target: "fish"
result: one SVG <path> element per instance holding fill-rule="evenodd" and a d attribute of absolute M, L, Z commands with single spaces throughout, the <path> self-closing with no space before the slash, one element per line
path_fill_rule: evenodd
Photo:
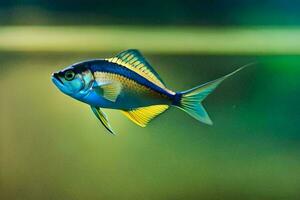
<path fill-rule="evenodd" d="M 214 124 L 202 104 L 203 100 L 216 89 L 219 84 L 229 77 L 246 67 L 246 65 L 218 79 L 197 86 L 185 91 L 176 92 L 168 88 L 160 76 L 140 52 L 139 50 L 134 49 L 130 49 L 122 52 L 113 57 L 104 59 L 95 59 L 78 62 L 52 74 L 51 78 L 56 87 L 63 93 L 90 106 L 92 111 L 97 118 L 108 131 L 110 133 L 115 134 L 111 126 L 107 117 L 102 108 L 115 109 L 119 110 L 133 122 L 142 127 L 146 127 L 148 123 L 171 107 L 176 107 L 182 110 L 197 120 L 209 125 Z"/>

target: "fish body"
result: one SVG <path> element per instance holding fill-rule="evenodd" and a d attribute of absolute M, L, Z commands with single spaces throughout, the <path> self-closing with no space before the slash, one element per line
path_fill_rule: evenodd
<path fill-rule="evenodd" d="M 167 88 L 158 74 L 146 60 L 138 50 L 126 50 L 112 58 L 106 59 L 98 59 L 85 61 L 74 64 L 60 71 L 53 73 L 52 80 L 57 87 L 64 93 L 76 99 L 89 105 L 96 116 L 109 132 L 114 133 L 105 114 L 101 108 L 117 109 L 122 111 L 127 117 L 140 126 L 145 127 L 149 121 L 166 110 L 171 106 L 175 106 L 183 110 L 199 121 L 209 124 L 213 124 L 201 103 L 207 95 L 211 93 L 223 80 L 240 70 L 241 68 L 232 73 L 218 79 L 183 92 L 175 92 Z"/>
<path fill-rule="evenodd" d="M 159 105 L 164 104 L 171 105 L 176 93 L 169 90 L 165 88 L 159 86 L 137 73 L 116 63 L 112 63 L 106 60 L 96 60 L 94 61 L 87 61 L 80 64 L 88 64 L 87 68 L 89 69 L 92 74 L 94 78 L 94 86 L 101 85 L 110 82 L 116 83 L 119 86 L 115 86 L 121 88 L 117 98 L 113 101 L 109 100 L 101 95 L 100 96 L 98 91 L 93 90 L 92 89 L 88 95 L 81 99 L 84 102 L 91 105 L 100 107 L 105 108 L 118 109 L 123 110 L 149 106 L 154 105 Z"/>

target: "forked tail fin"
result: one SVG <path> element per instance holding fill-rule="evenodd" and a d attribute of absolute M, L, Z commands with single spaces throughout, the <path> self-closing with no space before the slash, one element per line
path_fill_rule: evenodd
<path fill-rule="evenodd" d="M 246 67 L 253 64 L 254 63 L 251 63 L 239 68 L 233 72 L 218 79 L 193 88 L 189 90 L 178 93 L 179 98 L 177 98 L 177 103 L 175 99 L 174 105 L 178 106 L 181 109 L 199 121 L 211 125 L 213 124 L 210 118 L 205 109 L 202 105 L 201 103 L 210 93 L 214 91 L 219 84 L 227 78 L 231 76 Z"/>

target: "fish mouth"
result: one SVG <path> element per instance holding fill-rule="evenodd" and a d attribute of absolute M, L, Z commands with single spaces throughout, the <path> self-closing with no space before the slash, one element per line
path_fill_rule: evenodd
<path fill-rule="evenodd" d="M 55 85 L 62 86 L 64 85 L 61 79 L 59 78 L 58 73 L 53 73 L 51 77 L 51 78 Z"/>

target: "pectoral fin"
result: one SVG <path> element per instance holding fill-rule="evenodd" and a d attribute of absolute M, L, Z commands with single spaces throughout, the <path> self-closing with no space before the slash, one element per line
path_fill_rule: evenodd
<path fill-rule="evenodd" d="M 122 111 L 124 115 L 128 117 L 131 120 L 138 125 L 142 127 L 144 127 L 154 118 L 163 112 L 168 109 L 169 106 L 167 105 L 155 105 L 153 106 L 143 107 L 131 110 L 124 110 Z"/>
<path fill-rule="evenodd" d="M 100 121 L 111 134 L 115 134 L 112 129 L 108 121 L 107 117 L 103 111 L 98 107 L 95 107 L 91 106 L 91 108 L 93 112 Z"/>
<path fill-rule="evenodd" d="M 115 102 L 117 98 L 121 91 L 121 84 L 118 82 L 106 82 L 108 83 L 103 83 L 100 85 L 94 87 L 95 91 L 100 95 L 109 100 L 113 102 Z"/>

